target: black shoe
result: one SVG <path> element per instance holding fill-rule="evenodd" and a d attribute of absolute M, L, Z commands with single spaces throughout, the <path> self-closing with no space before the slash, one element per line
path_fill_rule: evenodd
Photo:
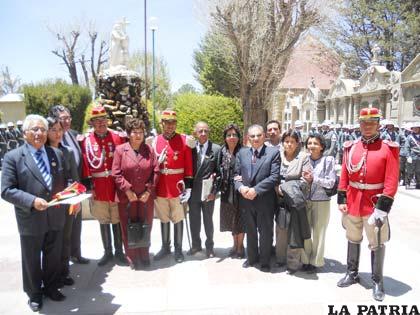
<path fill-rule="evenodd" d="M 28 300 L 28 304 L 30 308 L 33 312 L 37 312 L 41 310 L 43 305 L 42 298 L 42 297 L 40 298 L 32 298 Z"/>
<path fill-rule="evenodd" d="M 195 247 L 191 248 L 191 249 L 187 251 L 187 255 L 190 256 L 194 255 L 199 252 L 203 250 L 202 249 L 201 247 L 197 248 L 193 248 Z"/>
<path fill-rule="evenodd" d="M 165 246 L 164 245 L 158 253 L 157 252 L 153 259 L 156 261 L 158 261 L 169 255 L 171 252 L 170 247 Z"/>
<path fill-rule="evenodd" d="M 247 259 L 242 265 L 243 268 L 247 268 L 255 266 L 254 265 L 254 263 L 250 263 Z"/>
<path fill-rule="evenodd" d="M 44 295 L 54 301 L 61 301 L 65 300 L 66 297 L 59 291 L 57 289 L 53 289 L 44 292 Z"/>
<path fill-rule="evenodd" d="M 75 282 L 74 281 L 71 277 L 68 276 L 61 279 L 62 284 L 66 286 L 70 286 L 74 285 Z"/>
<path fill-rule="evenodd" d="M 286 263 L 284 262 L 276 262 L 276 264 L 275 264 L 277 268 L 280 268 L 286 266 Z"/>
<path fill-rule="evenodd" d="M 81 256 L 75 257 L 77 256 L 73 256 L 69 259 L 75 264 L 87 264 L 91 261 L 90 260 Z"/>
<path fill-rule="evenodd" d="M 303 271 L 307 271 L 310 266 L 310 264 L 302 264 L 301 270 Z"/>
<path fill-rule="evenodd" d="M 271 271 L 270 265 L 264 265 L 266 264 L 262 265 L 261 266 L 260 270 L 263 272 L 266 272 L 267 273 Z"/>
<path fill-rule="evenodd" d="M 127 259 L 126 258 L 125 254 L 122 252 L 115 252 L 115 256 L 114 254 L 115 259 L 117 259 L 117 265 L 124 266 L 128 266 L 129 264 Z"/>
<path fill-rule="evenodd" d="M 229 257 L 233 258 L 237 257 L 237 253 L 235 245 L 234 247 L 232 247 L 229 251 Z"/>
<path fill-rule="evenodd" d="M 360 280 L 359 275 L 351 272 L 347 272 L 345 276 L 342 279 L 341 278 L 337 284 L 338 287 L 347 287 L 357 283 L 359 283 Z"/>
<path fill-rule="evenodd" d="M 297 271 L 297 270 L 289 268 L 286 269 L 286 274 L 290 275 L 294 275 Z"/>
<path fill-rule="evenodd" d="M 150 259 L 148 258 L 144 258 L 146 259 L 141 259 L 140 261 L 143 266 L 145 267 L 149 267 L 151 264 Z"/>
<path fill-rule="evenodd" d="M 312 274 L 316 273 L 318 268 L 316 266 L 309 264 L 307 268 L 306 267 L 306 271 L 308 274 Z"/>
<path fill-rule="evenodd" d="M 214 258 L 215 256 L 214 250 L 209 248 L 210 249 L 206 249 L 206 254 L 208 258 Z"/>
<path fill-rule="evenodd" d="M 113 254 L 111 253 L 107 253 L 105 252 L 104 254 L 98 262 L 97 265 L 99 266 L 103 266 L 105 265 L 113 259 Z"/>

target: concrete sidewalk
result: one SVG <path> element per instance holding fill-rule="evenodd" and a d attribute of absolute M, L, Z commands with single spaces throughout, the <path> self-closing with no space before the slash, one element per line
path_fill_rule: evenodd
<path fill-rule="evenodd" d="M 187 257 L 185 263 L 175 264 L 172 256 L 158 263 L 152 262 L 150 269 L 137 271 L 115 265 L 99 267 L 95 264 L 102 253 L 98 222 L 91 220 L 84 220 L 82 233 L 83 255 L 92 259 L 90 265 L 73 265 L 70 270 L 76 282 L 73 287 L 66 287 L 62 291 L 68 298 L 63 302 L 44 301 L 43 314 L 251 314 L 328 314 L 328 305 L 334 305 L 338 311 L 346 304 L 350 312 L 356 314 L 356 304 L 375 305 L 371 297 L 370 282 L 370 255 L 367 244 L 363 242 L 360 268 L 362 280 L 361 284 L 342 289 L 336 287 L 336 283 L 345 272 L 346 256 L 346 241 L 340 221 L 340 215 L 333 200 L 331 204 L 331 217 L 327 236 L 326 253 L 326 265 L 319 273 L 311 275 L 299 272 L 292 276 L 286 274 L 284 268 L 273 268 L 271 273 L 264 273 L 254 268 L 245 269 L 241 267 L 243 261 L 227 257 L 232 242 L 230 233 L 219 233 L 218 206 L 214 214 L 215 230 L 216 257 L 208 260 L 203 252 L 193 257 Z M 420 257 L 420 190 L 402 190 L 398 194 L 390 217 L 392 238 L 387 247 L 385 267 L 385 286 L 387 295 L 383 305 L 416 305 L 420 310 L 420 279 L 418 272 Z M 19 239 L 12 205 L 0 200 L 0 243 L 2 255 L 0 259 L 0 314 L 32 314 L 27 305 L 27 296 L 22 292 Z M 152 234 L 152 254 L 160 249 L 160 223 L 155 219 Z M 184 232 L 184 251 L 188 247 L 187 238 Z"/>

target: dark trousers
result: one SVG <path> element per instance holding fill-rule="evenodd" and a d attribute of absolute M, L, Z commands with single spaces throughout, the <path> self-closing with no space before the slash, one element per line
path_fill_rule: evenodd
<path fill-rule="evenodd" d="M 69 268 L 69 264 L 71 249 L 71 242 L 72 228 L 74 221 L 74 215 L 69 215 L 68 213 L 68 209 L 66 210 L 67 212 L 65 218 L 65 224 L 63 230 L 62 246 L 61 259 L 61 277 L 65 278 L 65 277 L 69 276 L 70 271 Z"/>
<path fill-rule="evenodd" d="M 82 220 L 82 211 L 81 211 L 75 216 L 73 216 L 73 221 L 71 235 L 71 244 L 70 255 L 74 257 L 80 257 L 81 255 L 81 240 Z"/>
<path fill-rule="evenodd" d="M 145 222 L 151 225 L 153 221 L 153 203 L 150 202 L 146 203 L 146 207 L 143 203 L 139 202 L 137 203 L 131 203 L 130 209 L 127 209 L 127 203 L 118 203 L 119 216 L 123 243 L 127 259 L 132 263 L 140 260 L 140 261 L 149 259 L 149 247 L 129 249 L 127 241 L 127 229 L 128 217 L 129 215 L 131 220 L 136 221 Z M 140 205 L 140 207 L 136 206 Z"/>
<path fill-rule="evenodd" d="M 400 175 L 399 179 L 400 181 L 403 180 L 405 184 L 406 178 L 406 165 L 407 157 L 405 156 L 400 156 Z"/>
<path fill-rule="evenodd" d="M 416 186 L 419 186 L 420 184 L 420 159 L 417 160 L 413 160 L 412 163 L 406 163 L 406 172 L 407 184 L 410 184 L 411 181 L 414 176 L 416 181 Z"/>
<path fill-rule="evenodd" d="M 41 289 L 43 284 L 45 291 L 57 289 L 57 282 L 61 273 L 60 263 L 62 240 L 62 231 L 49 231 L 42 235 L 32 236 L 20 235 L 21 247 L 22 270 L 23 288 L 29 298 L 40 297 L 42 293 Z"/>
<path fill-rule="evenodd" d="M 274 209 L 266 208 L 262 208 L 258 209 L 252 206 L 248 206 L 245 210 L 246 225 L 247 251 L 248 261 L 252 264 L 256 263 L 259 259 L 261 265 L 269 265 L 271 255 L 271 251 L 273 239 L 273 229 Z"/>
<path fill-rule="evenodd" d="M 192 248 L 201 248 L 201 240 L 200 236 L 201 228 L 201 214 L 202 212 L 205 232 L 206 236 L 206 240 L 205 245 L 207 249 L 213 249 L 214 245 L 213 237 L 214 233 L 213 216 L 215 201 L 211 201 L 205 202 L 197 201 L 199 202 L 191 201 L 189 203 L 189 210 L 190 226 L 192 242 Z"/>

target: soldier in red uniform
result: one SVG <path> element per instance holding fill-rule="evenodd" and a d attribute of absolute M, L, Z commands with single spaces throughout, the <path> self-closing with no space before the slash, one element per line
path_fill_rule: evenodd
<path fill-rule="evenodd" d="M 160 171 L 160 175 L 156 190 L 155 211 L 161 222 L 162 249 L 155 255 L 154 259 L 159 260 L 170 254 L 170 222 L 174 223 L 174 245 L 175 251 L 174 256 L 176 262 L 182 262 L 184 258 L 182 251 L 183 227 L 184 211 L 181 203 L 187 202 L 190 197 L 191 193 L 193 175 L 192 158 L 192 153 L 191 148 L 195 147 L 195 141 L 186 136 L 176 133 L 177 118 L 175 112 L 171 110 L 166 110 L 162 112 L 161 119 L 163 134 L 157 136 L 153 141 L 152 145 L 158 157 Z"/>
<path fill-rule="evenodd" d="M 104 255 L 98 262 L 99 266 L 105 265 L 113 258 L 110 223 L 112 225 L 115 254 L 115 256 L 120 264 L 126 265 L 127 263 L 122 247 L 121 231 L 119 221 L 118 207 L 115 201 L 115 186 L 114 181 L 111 175 L 113 156 L 116 146 L 125 142 L 126 136 L 115 131 L 108 129 L 107 124 L 107 115 L 105 109 L 101 106 L 94 106 L 92 109 L 90 122 L 94 130 L 84 135 L 78 137 L 82 151 L 82 181 L 93 190 L 93 199 L 91 205 L 91 211 L 93 216 L 99 221 L 100 225 L 101 236 L 104 248 Z"/>
<path fill-rule="evenodd" d="M 342 223 L 346 231 L 346 236 L 348 240 L 347 265 L 346 275 L 336 284 L 340 287 L 346 287 L 359 282 L 358 272 L 360 252 L 360 245 L 363 237 L 361 233 L 365 230 L 371 252 L 371 257 L 373 288 L 373 296 L 375 300 L 382 301 L 385 296 L 383 284 L 383 269 L 385 253 L 384 242 L 389 241 L 389 227 L 388 216 L 398 187 L 399 175 L 399 145 L 393 142 L 380 139 L 379 128 L 380 111 L 376 108 L 362 108 L 359 117 L 362 138 L 344 143 L 344 152 L 340 183 L 338 189 L 338 194 L 337 198 L 339 209 L 343 214 Z"/>

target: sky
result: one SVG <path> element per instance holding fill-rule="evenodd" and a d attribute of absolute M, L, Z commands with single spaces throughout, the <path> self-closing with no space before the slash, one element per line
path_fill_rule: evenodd
<path fill-rule="evenodd" d="M 99 33 L 109 42 L 109 35 L 115 22 L 124 17 L 131 23 L 127 26 L 127 31 L 130 41 L 129 52 L 139 49 L 144 50 L 144 0 L 120 0 L 116 1 L 84 0 L 0 0 L 0 37 L 2 41 L 0 45 L 0 67 L 8 66 L 13 76 L 18 76 L 22 83 L 36 83 L 46 79 L 61 78 L 69 81 L 67 69 L 62 60 L 50 52 L 58 47 L 56 38 L 50 30 L 69 30 L 72 25 L 87 25 L 93 21 Z M 175 91 L 184 84 L 189 83 L 200 89 L 200 84 L 194 79 L 193 60 L 193 54 L 206 30 L 206 23 L 195 0 L 147 0 L 147 9 L 148 21 L 152 16 L 157 18 L 158 29 L 155 34 L 155 49 L 156 55 L 163 58 L 168 66 L 172 90 Z M 152 41 L 151 30 L 147 29 L 148 51 L 152 52 Z M 82 78 L 81 69 L 78 77 Z M 86 43 L 80 47 L 87 47 Z"/>

